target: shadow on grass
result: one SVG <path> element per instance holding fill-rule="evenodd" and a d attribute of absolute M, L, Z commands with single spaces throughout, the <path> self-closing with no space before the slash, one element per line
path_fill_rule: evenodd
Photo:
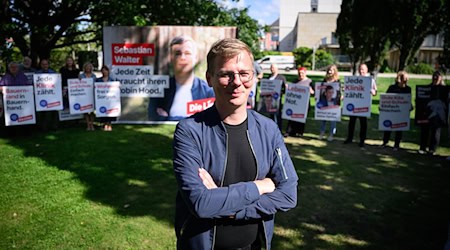
<path fill-rule="evenodd" d="M 31 140 L 27 138 L 16 140 L 11 140 L 11 144 L 22 149 L 26 157 L 37 157 L 45 161 L 51 166 L 74 173 L 86 188 L 85 197 L 90 200 L 114 208 L 117 214 L 125 216 L 144 216 L 149 215 L 171 224 L 174 217 L 174 205 L 176 190 L 176 183 L 172 169 L 172 151 L 171 147 L 173 130 L 172 126 L 161 127 L 161 133 L 151 133 L 156 129 L 147 129 L 142 126 L 115 126 L 112 132 L 95 131 L 91 132 L 84 131 L 84 127 L 78 126 L 44 134 L 40 133 L 33 136 Z"/>
<path fill-rule="evenodd" d="M 298 207 L 288 212 L 277 215 L 273 249 L 442 249 L 446 239 L 450 213 L 450 191 L 448 187 L 449 168 L 444 166 L 447 162 L 438 157 L 418 155 L 411 149 L 395 152 L 390 148 L 379 148 L 372 140 L 363 152 L 356 144 L 342 145 L 348 119 L 344 120 L 337 128 L 341 133 L 334 142 L 317 141 L 318 128 L 312 120 L 308 125 L 306 131 L 313 133 L 303 138 L 288 138 L 286 142 L 299 175 Z M 89 133 L 78 127 L 63 129 L 52 133 L 35 135 L 28 139 L 11 140 L 11 144 L 23 150 L 26 156 L 39 158 L 59 169 L 72 172 L 86 187 L 85 198 L 113 208 L 117 214 L 124 216 L 151 216 L 159 220 L 172 224 L 173 219 L 176 184 L 172 169 L 172 134 L 175 126 L 115 126 L 114 131 L 110 133 L 99 131 Z M 368 128 L 375 128 L 376 118 L 372 118 Z M 371 130 L 369 138 L 380 132 Z"/>

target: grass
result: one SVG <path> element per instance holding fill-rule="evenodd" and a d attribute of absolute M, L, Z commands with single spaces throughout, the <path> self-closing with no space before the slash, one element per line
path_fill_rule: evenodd
<path fill-rule="evenodd" d="M 172 155 L 171 145 L 174 126 L 115 125 L 112 132 L 85 132 L 83 124 L 75 124 L 50 133 L 33 133 L 29 136 L 0 139 L 0 249 L 175 249 L 176 241 L 173 228 L 174 206 L 176 184 L 172 171 L 171 159 Z M 449 161 L 445 161 L 444 156 L 450 155 L 447 129 L 443 129 L 441 145 L 438 151 L 439 156 L 417 155 L 419 132 L 413 124 L 410 131 L 404 133 L 401 151 L 395 152 L 390 148 L 380 148 L 382 133 L 376 130 L 378 109 L 373 107 L 373 117 L 369 120 L 368 143 L 367 150 L 361 151 L 356 144 L 343 145 L 348 119 L 344 118 L 338 125 L 337 139 L 333 142 L 318 141 L 318 123 L 313 118 L 313 109 L 309 116 L 304 138 L 287 138 L 286 142 L 299 175 L 298 206 L 289 212 L 277 214 L 273 249 L 442 249 L 446 241 L 450 217 Z M 379 78 L 379 93 L 383 93 L 392 80 Z M 429 82 L 412 79 L 411 86 Z"/>

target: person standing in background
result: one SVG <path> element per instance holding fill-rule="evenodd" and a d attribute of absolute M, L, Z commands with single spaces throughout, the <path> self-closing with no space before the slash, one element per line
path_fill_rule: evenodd
<path fill-rule="evenodd" d="M 103 76 L 96 79 L 96 82 L 112 82 L 114 78 L 110 77 L 110 71 L 108 66 L 104 65 L 101 68 L 102 75 Z M 111 122 L 116 120 L 116 117 L 99 117 L 100 121 L 103 125 L 103 130 L 106 131 L 112 131 L 112 127 Z"/>
<path fill-rule="evenodd" d="M 347 144 L 352 143 L 353 139 L 356 122 L 358 118 L 360 122 L 360 132 L 359 137 L 360 135 L 359 147 L 364 148 L 365 144 L 365 140 L 367 136 L 367 117 L 357 116 L 349 116 L 348 132 L 346 140 L 345 139 L 344 144 Z M 360 64 L 358 69 L 360 77 L 361 76 L 371 77 L 368 73 L 368 69 L 366 64 Z M 373 97 L 377 94 L 377 86 L 374 78 L 371 78 L 371 88 L 370 92 Z"/>
<path fill-rule="evenodd" d="M 30 57 L 26 56 L 25 56 L 21 65 L 20 66 L 20 71 L 24 73 L 33 73 L 37 70 L 36 69 L 32 67 L 32 61 Z"/>
<path fill-rule="evenodd" d="M 66 62 L 64 66 L 60 68 L 59 73 L 61 74 L 62 86 L 63 104 L 65 109 L 69 107 L 68 90 L 68 84 L 67 80 L 70 79 L 76 79 L 79 77 L 80 71 L 76 66 L 72 57 L 68 56 L 66 59 Z"/>
<path fill-rule="evenodd" d="M 80 79 L 86 78 L 89 79 L 89 78 L 93 79 L 93 82 L 95 82 L 97 78 L 93 71 L 94 68 L 92 63 L 88 62 L 85 62 L 83 66 L 83 74 L 82 72 L 79 76 Z M 93 112 L 88 112 L 90 113 L 85 113 L 84 115 L 87 125 L 86 131 L 93 131 L 95 130 L 94 123 L 95 117 L 95 113 Z"/>
<path fill-rule="evenodd" d="M 289 120 L 288 123 L 287 127 L 286 132 L 283 137 L 293 136 L 297 136 L 298 135 L 303 136 L 303 135 L 305 128 L 305 123 L 293 121 Z M 307 77 L 306 74 L 306 68 L 304 67 L 298 67 L 298 81 L 294 84 L 297 84 L 301 86 L 305 86 L 309 87 L 310 91 L 310 95 L 314 95 L 314 90 L 312 87 L 312 80 Z M 308 111 L 309 109 L 310 103 L 308 99 Z"/>
<path fill-rule="evenodd" d="M 341 97 L 341 88 L 342 88 L 337 67 L 335 64 L 328 66 L 325 76 L 322 83 L 329 83 L 338 82 L 338 89 L 333 89 L 333 87 L 329 88 L 328 85 L 320 96 L 319 100 L 316 100 L 325 104 L 326 101 L 327 106 L 334 105 L 340 105 Z M 336 133 L 336 121 L 330 121 L 330 131 L 329 135 L 327 139 L 329 141 L 333 141 Z M 319 139 L 323 139 L 324 135 L 325 135 L 326 121 L 320 121 L 320 132 Z M 334 91 L 336 91 L 336 94 L 331 103 L 331 98 L 326 95 L 334 95 Z"/>
<path fill-rule="evenodd" d="M 407 94 L 411 94 L 411 89 L 407 84 L 407 83 L 409 79 L 408 75 L 406 71 L 398 71 L 397 76 L 394 84 L 389 86 L 389 87 L 386 93 L 394 93 Z M 403 135 L 402 131 L 395 131 L 394 147 L 393 149 L 394 151 L 398 151 L 400 147 L 400 143 Z M 383 142 L 382 147 L 386 147 L 389 141 L 391 133 L 391 131 L 384 131 L 383 138 Z M 411 109 L 412 111 L 412 107 L 411 105 Z"/>
<path fill-rule="evenodd" d="M 441 73 L 439 71 L 435 71 L 432 76 L 432 81 L 429 86 L 436 86 L 435 90 L 431 91 L 431 100 L 427 103 L 428 117 L 428 123 L 422 124 L 420 126 L 420 147 L 418 153 L 421 154 L 425 154 L 427 151 L 427 145 L 428 147 L 428 151 L 430 154 L 434 154 L 440 141 L 441 127 L 447 124 L 447 119 L 446 115 L 448 107 L 440 99 L 441 92 L 448 91 L 444 88 L 439 88 L 446 85 L 443 81 Z M 448 95 L 448 92 L 444 93 Z"/>
<path fill-rule="evenodd" d="M 278 111 L 274 114 L 270 114 L 270 118 L 273 119 L 278 126 L 278 127 L 281 133 L 282 131 L 282 117 L 281 119 L 282 113 L 282 102 L 281 102 L 283 94 L 285 93 L 286 83 L 286 79 L 284 75 L 279 74 L 278 66 L 275 64 L 271 64 L 270 68 L 271 72 L 271 74 L 268 79 L 271 80 L 280 80 L 281 82 L 281 91 L 277 101 L 279 105 L 272 105 L 274 106 L 278 106 Z"/>

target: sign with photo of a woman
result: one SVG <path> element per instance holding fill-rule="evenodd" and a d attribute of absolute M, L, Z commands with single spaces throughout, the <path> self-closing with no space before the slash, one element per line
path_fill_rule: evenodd
<path fill-rule="evenodd" d="M 339 82 L 323 83 L 320 82 L 315 84 L 315 98 L 316 102 L 315 109 L 315 119 L 325 121 L 341 121 L 340 95 L 337 93 L 341 91 L 339 89 L 340 85 Z"/>

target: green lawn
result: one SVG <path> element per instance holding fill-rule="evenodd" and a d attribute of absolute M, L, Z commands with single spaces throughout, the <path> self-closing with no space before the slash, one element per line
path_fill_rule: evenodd
<path fill-rule="evenodd" d="M 175 237 L 173 227 L 174 205 L 176 186 L 171 163 L 172 152 L 171 145 L 174 126 L 114 125 L 113 132 L 85 132 L 83 124 L 73 124 L 54 132 L 33 134 L 29 136 L 0 139 L 0 249 L 175 249 Z M 286 142 L 299 175 L 298 206 L 289 212 L 277 214 L 273 249 L 444 249 L 450 218 L 450 164 L 444 157 L 450 155 L 450 147 L 447 130 L 443 128 L 438 156 L 417 155 L 419 132 L 414 124 L 404 135 L 402 150 L 395 152 L 390 148 L 379 148 L 381 133 L 376 130 L 378 110 L 376 104 L 373 109 L 373 118 L 369 120 L 368 145 L 364 152 L 356 144 L 342 145 L 346 134 L 347 118 L 338 124 L 337 138 L 334 142 L 318 141 L 318 122 L 314 121 L 312 108 L 307 122 L 305 138 L 287 138 Z M 383 93 L 392 79 L 379 78 L 379 93 Z M 428 83 L 428 81 L 411 79 L 411 85 Z"/>

